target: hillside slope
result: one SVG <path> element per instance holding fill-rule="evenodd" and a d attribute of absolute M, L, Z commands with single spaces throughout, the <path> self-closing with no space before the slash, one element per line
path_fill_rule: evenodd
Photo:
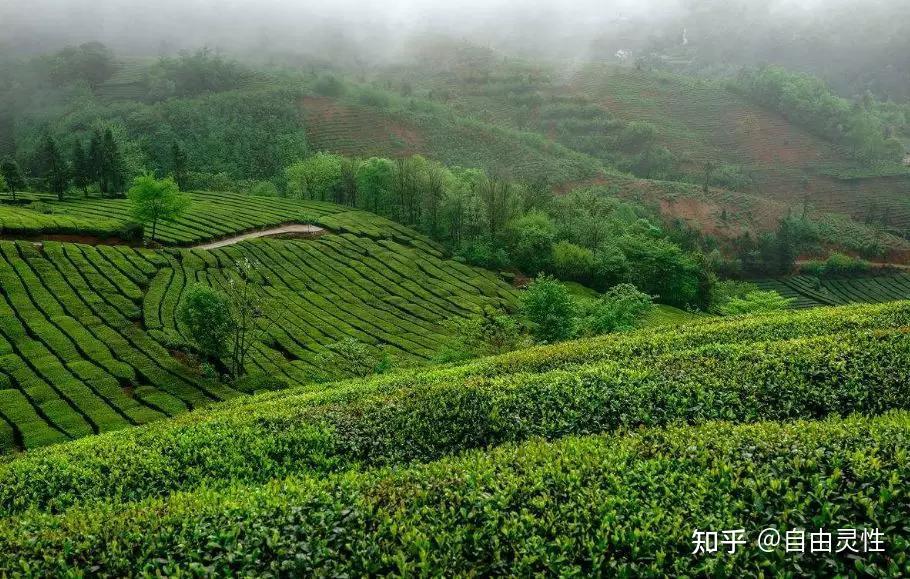
<path fill-rule="evenodd" d="M 379 77 L 404 86 L 415 86 L 458 112 L 498 125 L 535 133 L 601 160 L 606 166 L 636 171 L 639 176 L 703 183 L 706 161 L 714 162 L 713 181 L 731 195 L 744 194 L 766 202 L 777 213 L 808 209 L 822 220 L 832 213 L 849 217 L 883 237 L 907 237 L 910 224 L 910 176 L 847 178 L 856 163 L 842 150 L 788 121 L 781 114 L 763 109 L 728 88 L 721 82 L 610 65 L 566 65 L 493 59 L 460 62 L 456 56 L 435 63 L 400 67 L 378 73 Z M 646 122 L 655 129 L 655 145 L 666 148 L 675 159 L 656 174 L 646 174 L 650 169 L 638 166 L 640 152 L 629 127 Z M 758 232 L 770 229 L 760 217 L 748 225 Z M 901 252 L 895 259 L 905 261 L 907 256 Z"/>
<path fill-rule="evenodd" d="M 268 330 L 249 355 L 246 371 L 296 386 L 339 377 L 338 371 L 316 361 L 329 345 L 351 337 L 402 365 L 421 364 L 445 347 L 450 334 L 445 322 L 479 313 L 486 306 L 514 309 L 518 294 L 491 273 L 445 259 L 433 243 L 413 231 L 373 215 L 321 203 L 328 213 L 317 220 L 330 232 L 315 239 L 289 240 L 258 239 L 209 251 L 192 249 L 144 250 L 124 246 L 0 241 L 0 452 L 38 446 L 151 421 L 239 394 L 235 389 L 207 380 L 197 369 L 184 365 L 184 352 L 191 350 L 189 334 L 178 320 L 177 309 L 183 295 L 195 282 L 219 288 L 240 259 L 250 260 L 267 299 L 262 323 Z M 204 238 L 213 232 L 193 221 L 203 215 L 224 229 L 233 223 L 201 211 L 189 214 L 167 231 Z M 288 222 L 310 207 L 302 202 L 296 211 L 274 219 Z M 242 219 L 235 226 L 248 227 Z"/>
<path fill-rule="evenodd" d="M 790 568 L 787 560 L 746 549 L 732 559 L 692 558 L 691 529 L 734 522 L 753 531 L 770 521 L 789 527 L 811 520 L 826 527 L 880 526 L 890 529 L 888 557 L 865 553 L 859 562 L 891 570 L 906 568 L 906 535 L 891 522 L 907 505 L 898 483 L 906 474 L 907 414 L 875 418 L 838 418 L 857 412 L 870 416 L 908 407 L 910 310 L 904 302 L 704 322 L 531 349 L 471 363 L 332 384 L 317 392 L 296 390 L 246 397 L 170 420 L 31 452 L 0 465 L 0 569 L 85 570 L 107 574 L 169 572 L 199 563 L 214 573 L 396 573 L 411 569 L 446 575 L 466 570 L 549 572 L 620 569 L 669 573 L 724 568 L 729 572 Z M 853 559 L 802 560 L 804 573 L 854 569 Z M 761 423 L 829 417 L 825 423 Z M 820 485 L 824 493 L 793 493 L 793 489 Z M 564 438 L 601 433 L 604 437 Z"/>

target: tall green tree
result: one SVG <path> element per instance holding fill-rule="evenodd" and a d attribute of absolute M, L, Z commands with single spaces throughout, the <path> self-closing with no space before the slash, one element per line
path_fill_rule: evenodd
<path fill-rule="evenodd" d="M 172 172 L 175 181 L 181 189 L 185 189 L 187 185 L 188 171 L 188 160 L 186 152 L 177 141 L 173 141 L 171 149 L 173 171 Z"/>
<path fill-rule="evenodd" d="M 291 196 L 300 198 L 324 201 L 334 199 L 342 179 L 342 165 L 344 160 L 342 156 L 326 153 L 318 153 L 286 168 L 285 173 L 287 191 Z"/>
<path fill-rule="evenodd" d="M 102 193 L 110 195 L 122 191 L 124 184 L 124 171 L 122 154 L 110 128 L 108 128 L 104 131 L 101 143 L 99 184 Z"/>
<path fill-rule="evenodd" d="M 357 205 L 376 213 L 380 213 L 380 208 L 385 206 L 390 194 L 394 169 L 394 164 L 386 158 L 372 157 L 359 164 L 355 177 L 358 194 Z"/>
<path fill-rule="evenodd" d="M 134 179 L 133 186 L 129 189 L 127 196 L 132 204 L 132 214 L 136 221 L 145 225 L 151 225 L 151 240 L 156 241 L 157 224 L 161 221 L 171 221 L 180 216 L 188 207 L 190 203 L 189 197 L 181 193 L 178 186 L 171 178 L 157 179 L 149 172 Z"/>
<path fill-rule="evenodd" d="M 543 275 L 536 278 L 528 287 L 521 296 L 522 306 L 522 312 L 529 325 L 535 340 L 542 343 L 554 343 L 572 338 L 576 331 L 575 322 L 576 306 L 567 288 L 552 277 Z"/>
<path fill-rule="evenodd" d="M 92 175 L 92 169 L 89 157 L 87 152 L 83 146 L 81 141 L 77 139 L 74 146 L 72 157 L 72 172 L 73 182 L 75 186 L 80 188 L 87 197 L 88 194 L 88 186 L 93 182 Z"/>
<path fill-rule="evenodd" d="M 103 134 L 101 130 L 96 128 L 92 133 L 87 154 L 89 168 L 92 182 L 99 183 L 99 189 L 100 186 L 103 151 Z"/>
<path fill-rule="evenodd" d="M 41 163 L 47 188 L 57 195 L 58 200 L 62 201 L 69 181 L 69 170 L 66 163 L 54 138 L 49 135 L 47 135 L 42 145 L 40 154 L 41 158 Z"/>
<path fill-rule="evenodd" d="M 218 359 L 227 354 L 231 335 L 234 329 L 234 324 L 230 304 L 227 297 L 220 292 L 208 286 L 196 283 L 191 288 L 181 303 L 178 314 L 181 321 L 188 329 L 192 338 L 201 353 L 210 358 Z"/>
<path fill-rule="evenodd" d="M 510 223 L 507 230 L 508 245 L 509 251 L 515 265 L 529 275 L 536 275 L 550 266 L 552 260 L 553 246 L 556 235 L 556 229 L 550 218 L 541 211 L 534 210 Z"/>
<path fill-rule="evenodd" d="M 14 202 L 17 198 L 17 192 L 23 190 L 25 186 L 25 180 L 17 163 L 11 159 L 5 159 L 0 165 L 0 173 L 4 178 L 8 189 Z"/>
<path fill-rule="evenodd" d="M 488 232 L 491 238 L 496 237 L 510 219 L 514 205 L 513 193 L 511 184 L 508 180 L 491 177 L 486 177 L 479 182 L 478 187 L 479 195 L 485 206 Z"/>

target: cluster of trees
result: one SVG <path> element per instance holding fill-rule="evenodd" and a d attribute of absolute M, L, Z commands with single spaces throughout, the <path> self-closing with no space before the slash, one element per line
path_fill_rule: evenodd
<path fill-rule="evenodd" d="M 449 168 L 419 156 L 394 160 L 382 158 L 354 159 L 326 153 L 320 153 L 286 167 L 284 192 L 290 196 L 341 203 L 372 211 L 413 227 L 442 242 L 470 263 L 494 269 L 514 267 L 531 276 L 546 272 L 602 290 L 624 282 L 632 283 L 665 303 L 681 306 L 706 307 L 713 278 L 703 258 L 675 244 L 644 208 L 614 199 L 598 190 L 578 190 L 560 198 L 554 197 L 547 182 L 523 184 L 493 177 L 477 169 Z"/>
<path fill-rule="evenodd" d="M 884 106 L 867 93 L 864 98 L 855 103 L 834 94 L 824 82 L 810 75 L 792 72 L 780 67 L 769 66 L 764 68 L 743 71 L 735 82 L 734 87 L 759 103 L 782 113 L 790 120 L 833 142 L 843 145 L 856 157 L 865 160 L 901 161 L 905 148 L 896 136 L 910 127 L 910 121 L 899 108 Z"/>
<path fill-rule="evenodd" d="M 181 52 L 177 57 L 162 57 L 157 64 L 146 73 L 144 81 L 148 87 L 148 95 L 153 100 L 161 100 L 173 97 L 188 97 L 230 90 L 240 87 L 247 80 L 254 76 L 253 72 L 235 61 L 227 59 L 205 47 L 192 52 L 188 51 Z"/>
<path fill-rule="evenodd" d="M 461 360 L 474 357 L 498 354 L 526 347 L 534 343 L 554 343 L 580 337 L 587 337 L 634 329 L 641 326 L 654 307 L 653 298 L 630 284 L 619 284 L 597 297 L 581 296 L 573 293 L 568 287 L 551 276 L 541 274 L 529 284 L 523 293 L 520 311 L 513 315 L 490 308 L 486 309 L 480 316 L 459 320 L 452 323 L 454 340 L 448 349 L 440 353 L 439 358 L 443 361 Z"/>
<path fill-rule="evenodd" d="M 56 139 L 50 135 L 46 135 L 33 160 L 32 166 L 43 183 L 45 189 L 55 193 L 61 201 L 71 184 L 87 195 L 90 187 L 95 187 L 104 196 L 112 196 L 123 192 L 126 177 L 122 155 L 110 128 L 103 131 L 97 129 L 93 132 L 87 147 L 79 139 L 75 140 L 71 154 L 67 155 L 62 151 Z"/>
<path fill-rule="evenodd" d="M 765 232 L 754 238 L 750 233 L 746 233 L 736 240 L 736 257 L 734 262 L 728 264 L 728 269 L 725 273 L 734 276 L 747 276 L 745 277 L 784 275 L 791 273 L 800 249 L 806 239 L 805 228 L 800 226 L 800 219 L 789 217 L 780 221 L 775 232 Z"/>
<path fill-rule="evenodd" d="M 0 183 L 0 191 L 8 191 L 13 201 L 17 201 L 17 192 L 24 190 L 26 184 L 25 179 L 18 165 L 14 159 L 9 158 L 0 162 L 0 179 L 3 179 Z"/>
<path fill-rule="evenodd" d="M 83 82 L 94 89 L 110 78 L 116 70 L 117 66 L 113 52 L 101 42 L 89 42 L 77 46 L 67 47 L 54 54 L 41 58 L 38 63 L 44 67 L 53 83 L 58 86 L 63 86 L 79 82 Z"/>
<path fill-rule="evenodd" d="M 50 55 L 30 59 L 0 58 L 0 158 L 14 156 L 29 177 L 44 178 L 47 162 L 46 134 L 54 137 L 59 154 L 65 157 L 73 180 L 78 180 L 80 165 L 74 151 L 78 140 L 90 159 L 98 162 L 88 142 L 94 138 L 90 127 L 111 127 L 114 136 L 104 144 L 118 148 L 120 174 L 102 178 L 96 165 L 92 181 L 116 193 L 145 167 L 160 175 L 175 173 L 172 143 L 179 142 L 183 147 L 186 172 L 206 172 L 210 175 L 224 174 L 231 179 L 274 179 L 287 165 L 308 152 L 298 101 L 304 90 L 294 74 L 270 73 L 268 83 L 250 83 L 259 73 L 205 49 L 152 63 L 119 63 L 109 49 L 95 42 Z M 102 95 L 112 87 L 123 97 L 113 103 Z"/>

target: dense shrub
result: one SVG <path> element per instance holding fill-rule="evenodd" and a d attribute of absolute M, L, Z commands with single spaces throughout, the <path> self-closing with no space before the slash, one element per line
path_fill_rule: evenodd
<path fill-rule="evenodd" d="M 543 343 L 552 343 L 566 340 L 573 337 L 577 329 L 575 323 L 576 305 L 568 290 L 565 286 L 549 276 L 541 275 L 530 284 L 522 294 L 522 314 L 528 325 L 532 334 L 537 341 Z"/>
<path fill-rule="evenodd" d="M 228 340 L 234 325 L 229 303 L 224 295 L 208 286 L 198 283 L 190 287 L 178 310 L 178 318 L 188 329 L 192 338 L 201 352 L 205 355 L 217 359 L 227 353 Z"/>
<path fill-rule="evenodd" d="M 833 253 L 824 262 L 816 261 L 811 261 L 802 265 L 801 268 L 802 273 L 819 277 L 847 277 L 868 274 L 872 267 L 870 263 L 862 259 L 849 256 L 839 253 Z"/>
<path fill-rule="evenodd" d="M 553 443 L 537 441 L 447 459 L 426 465 L 280 480 L 261 486 L 199 491 L 114 509 L 98 505 L 56 517 L 29 514 L 0 528 L 0 570 L 21 570 L 48 576 L 78 573 L 124 576 L 138 572 L 168 576 L 195 567 L 219 575 L 489 575 L 759 576 L 798 569 L 801 576 L 853 575 L 900 576 L 910 572 L 904 516 L 910 505 L 902 484 L 910 474 L 907 463 L 909 415 L 900 412 L 885 417 L 738 426 L 724 423 L 636 431 L 623 436 L 570 438 Z M 810 554 L 795 556 L 780 548 L 767 553 L 753 546 L 759 532 L 770 525 L 781 532 L 859 528 L 857 552 Z M 693 554 L 693 532 L 743 528 L 747 542 L 732 553 Z M 884 532 L 884 551 L 871 553 L 862 542 L 863 528 Z"/>
<path fill-rule="evenodd" d="M 509 251 L 511 259 L 515 265 L 524 271 L 534 275 L 543 271 L 549 267 L 553 258 L 553 244 L 556 233 L 555 227 L 551 220 L 545 213 L 538 211 L 533 211 L 510 223 L 507 231 Z"/>
<path fill-rule="evenodd" d="M 596 259 L 594 253 L 590 250 L 565 241 L 561 241 L 553 247 L 553 270 L 560 279 L 589 283 L 593 282 Z"/>
<path fill-rule="evenodd" d="M 165 494 L 179 489 L 266 480 L 293 473 L 334 470 L 355 459 L 382 462 L 433 458 L 468 448 L 536 436 L 557 436 L 679 421 L 792 419 L 906 408 L 910 350 L 907 333 L 895 329 L 910 323 L 907 304 L 791 312 L 694 325 L 687 328 L 637 332 L 520 351 L 458 367 L 402 372 L 364 382 L 341 383 L 323 392 L 290 391 L 229 402 L 218 407 L 138 428 L 35 451 L 0 466 L 0 514 L 18 513 L 30 507 L 55 510 L 92 499 L 134 499 Z"/>
<path fill-rule="evenodd" d="M 638 326 L 653 308 L 653 301 L 651 296 L 639 291 L 633 284 L 619 284 L 611 288 L 596 300 L 589 300 L 582 302 L 580 329 L 582 334 L 591 336 L 633 329 Z"/>

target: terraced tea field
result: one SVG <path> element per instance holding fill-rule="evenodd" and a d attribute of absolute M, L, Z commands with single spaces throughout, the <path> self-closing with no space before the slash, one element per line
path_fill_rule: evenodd
<path fill-rule="evenodd" d="M 834 279 L 821 279 L 811 276 L 800 275 L 781 279 L 759 281 L 758 285 L 763 289 L 774 290 L 786 297 L 793 298 L 795 307 L 801 308 L 854 303 L 875 303 L 896 300 L 910 300 L 910 274 L 904 273 L 895 275 L 884 275 L 856 278 Z"/>
<path fill-rule="evenodd" d="M 65 234 L 107 236 L 114 235 L 122 224 L 122 221 L 108 216 L 80 217 L 64 213 L 49 214 L 38 212 L 21 205 L 0 204 L 0 235 L 17 237 L 47 234 Z"/>
<path fill-rule="evenodd" d="M 558 145 L 550 141 L 455 115 L 445 110 L 383 110 L 354 103 L 321 97 L 308 97 L 301 104 L 309 143 L 313 149 L 364 157 L 375 156 L 397 157 L 417 153 L 451 166 L 482 168 L 491 173 L 529 182 L 539 178 L 546 178 L 555 184 L 568 183 L 594 177 L 602 172 L 602 166 L 593 158 Z"/>
<path fill-rule="evenodd" d="M 40 246 L 27 242 L 0 241 L 0 452 L 40 446 L 151 421 L 239 394 L 234 389 L 208 381 L 171 353 L 187 344 L 187 335 L 175 316 L 181 297 L 192 282 L 220 287 L 239 258 L 248 258 L 256 264 L 265 300 L 265 316 L 260 322 L 268 332 L 254 347 L 246 367 L 251 374 L 264 373 L 296 386 L 341 376 L 336 369 L 321 367 L 316 359 L 326 346 L 351 337 L 404 365 L 423 364 L 443 347 L 450 334 L 443 321 L 480 312 L 484 306 L 514 308 L 518 294 L 492 274 L 445 259 L 435 245 L 413 231 L 372 215 L 316 203 L 318 208 L 329 208 L 322 220 L 337 233 L 306 240 L 258 239 L 210 251 L 190 249 L 145 250 L 121 246 L 95 246 L 47 241 Z M 184 230 L 173 228 L 173 238 Z"/>
<path fill-rule="evenodd" d="M 907 473 L 910 348 L 910 306 L 906 302 L 710 320 L 676 328 L 660 328 L 530 349 L 456 365 L 331 384 L 321 390 L 294 390 L 243 397 L 172 420 L 30 452 L 0 465 L 0 570 L 27 568 L 48 576 L 77 572 L 125 575 L 138 568 L 164 576 L 195 565 L 217 564 L 224 575 L 262 575 L 279 568 L 291 575 L 392 575 L 404 568 L 419 568 L 431 575 L 495 575 L 505 570 L 528 576 L 571 567 L 604 574 L 701 576 L 722 568 L 748 577 L 791 564 L 748 549 L 731 558 L 692 557 L 691 533 L 721 519 L 759 530 L 770 521 L 807 520 L 821 512 L 835 529 L 878 524 L 893 529 L 887 552 L 800 559 L 802 573 L 849 575 L 858 563 L 880 575 L 901 575 L 908 564 L 902 521 L 909 505 L 902 487 Z M 659 561 L 636 550 L 645 546 L 665 553 Z M 798 493 L 794 489 L 815 488 L 825 480 L 824 492 Z M 726 500 L 740 492 L 750 500 Z"/>
<path fill-rule="evenodd" d="M 158 253 L 116 246 L 89 246 L 48 242 L 40 249 L 27 242 L 0 242 L 0 437 L 2 450 L 34 447 L 151 421 L 237 394 L 230 388 L 201 380 L 176 361 L 165 348 L 142 329 L 142 308 L 145 288 L 166 259 Z"/>
<path fill-rule="evenodd" d="M 445 320 L 479 314 L 485 306 L 513 309 L 517 306 L 517 293 L 489 272 L 473 269 L 423 250 L 386 239 L 346 234 L 322 236 L 315 240 L 289 241 L 262 239 L 210 251 L 192 250 L 169 253 L 170 266 L 161 269 L 152 281 L 144 305 L 146 326 L 165 343 L 187 337 L 177 322 L 175 310 L 190 283 L 201 282 L 214 287 L 222 287 L 232 266 L 244 257 L 258 263 L 269 302 L 265 315 L 269 321 L 267 338 L 255 348 L 248 365 L 249 373 L 262 372 L 294 384 L 306 384 L 321 378 L 338 378 L 331 369 L 321 367 L 317 357 L 329 345 L 349 337 L 374 347 L 406 365 L 427 361 L 445 346 L 448 337 L 443 325 Z"/>
<path fill-rule="evenodd" d="M 258 197 L 234 193 L 217 193 L 195 192 L 190 194 L 191 203 L 187 212 L 175 221 L 160 223 L 158 227 L 159 239 L 162 243 L 185 245 L 215 239 L 237 233 L 291 222 L 314 223 L 321 217 L 349 210 L 334 204 L 273 197 Z M 48 201 L 56 216 L 71 216 L 83 221 L 102 220 L 112 220 L 124 223 L 130 220 L 130 202 L 126 199 L 93 199 L 66 200 L 62 202 Z"/>

